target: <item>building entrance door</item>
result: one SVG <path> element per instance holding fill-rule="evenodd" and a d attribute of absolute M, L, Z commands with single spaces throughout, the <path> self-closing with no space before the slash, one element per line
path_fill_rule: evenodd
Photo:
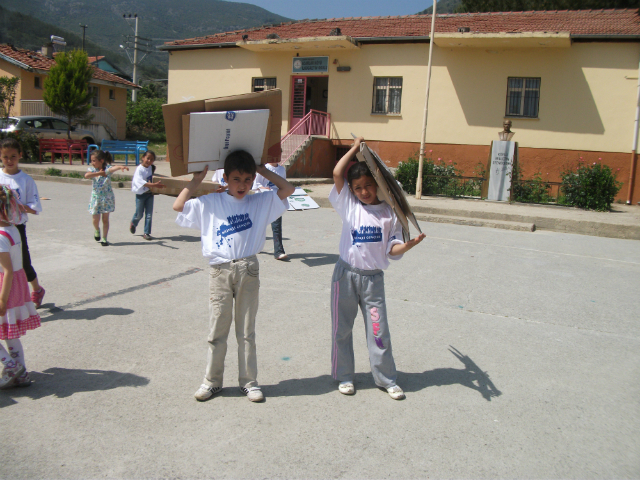
<path fill-rule="evenodd" d="M 317 110 L 323 112 L 327 112 L 328 98 L 328 76 L 292 76 L 292 86 L 290 120 L 290 129 L 294 127 L 310 110 Z"/>

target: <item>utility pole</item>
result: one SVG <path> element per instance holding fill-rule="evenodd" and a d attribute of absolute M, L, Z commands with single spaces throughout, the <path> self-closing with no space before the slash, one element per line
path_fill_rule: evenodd
<path fill-rule="evenodd" d="M 138 19 L 137 14 L 134 14 L 135 20 L 134 46 L 133 72 L 133 83 L 137 85 L 138 83 L 137 71 L 138 63 Z M 137 100 L 137 89 L 134 89 L 132 93 L 132 101 L 134 104 Z"/>
<path fill-rule="evenodd" d="M 85 36 L 86 30 L 88 27 L 88 25 L 86 25 L 80 24 L 79 26 L 83 29 L 82 44 L 82 50 L 85 51 Z"/>

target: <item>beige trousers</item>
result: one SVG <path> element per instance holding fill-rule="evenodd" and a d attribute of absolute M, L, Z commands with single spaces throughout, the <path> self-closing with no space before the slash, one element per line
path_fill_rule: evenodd
<path fill-rule="evenodd" d="M 235 315 L 235 329 L 238 346 L 239 386 L 246 388 L 257 386 L 257 361 L 255 339 L 255 318 L 257 313 L 259 300 L 259 263 L 257 257 L 253 256 L 210 267 L 210 297 L 209 302 L 210 324 L 208 361 L 204 381 L 206 385 L 214 387 L 223 387 L 224 362 L 227 349 L 227 339 L 233 318 Z"/>

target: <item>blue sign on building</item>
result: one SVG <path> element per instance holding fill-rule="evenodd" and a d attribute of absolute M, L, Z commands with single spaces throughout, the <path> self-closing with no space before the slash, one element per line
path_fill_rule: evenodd
<path fill-rule="evenodd" d="M 328 72 L 329 58 L 328 56 L 324 56 L 320 57 L 293 57 L 293 67 L 292 69 L 293 73 L 317 73 Z"/>

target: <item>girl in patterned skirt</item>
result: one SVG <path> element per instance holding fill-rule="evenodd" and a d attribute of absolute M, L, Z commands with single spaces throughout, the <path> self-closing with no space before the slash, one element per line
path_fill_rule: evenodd
<path fill-rule="evenodd" d="M 93 180 L 93 188 L 88 210 L 93 215 L 94 239 L 102 244 L 102 246 L 109 246 L 107 239 L 109 227 L 109 213 L 115 211 L 115 198 L 111 184 L 111 175 L 118 170 L 130 170 L 125 166 L 109 166 L 112 161 L 111 153 L 100 150 L 94 150 L 91 155 L 91 165 L 84 177 Z M 99 227 L 100 221 L 100 217 L 102 217 L 103 230 L 101 236 Z"/>
<path fill-rule="evenodd" d="M 40 326 L 40 318 L 31 299 L 27 279 L 22 262 L 22 251 L 21 238 L 18 230 L 14 225 L 20 221 L 20 213 L 15 192 L 3 185 L 0 189 L 0 264 L 2 271 L 0 275 L 0 338 L 6 342 L 8 350 L 0 343 L 0 359 L 3 369 L 0 378 L 0 389 L 16 386 L 21 387 L 29 386 L 31 381 L 25 365 L 24 352 L 19 338 L 28 331 Z"/>

